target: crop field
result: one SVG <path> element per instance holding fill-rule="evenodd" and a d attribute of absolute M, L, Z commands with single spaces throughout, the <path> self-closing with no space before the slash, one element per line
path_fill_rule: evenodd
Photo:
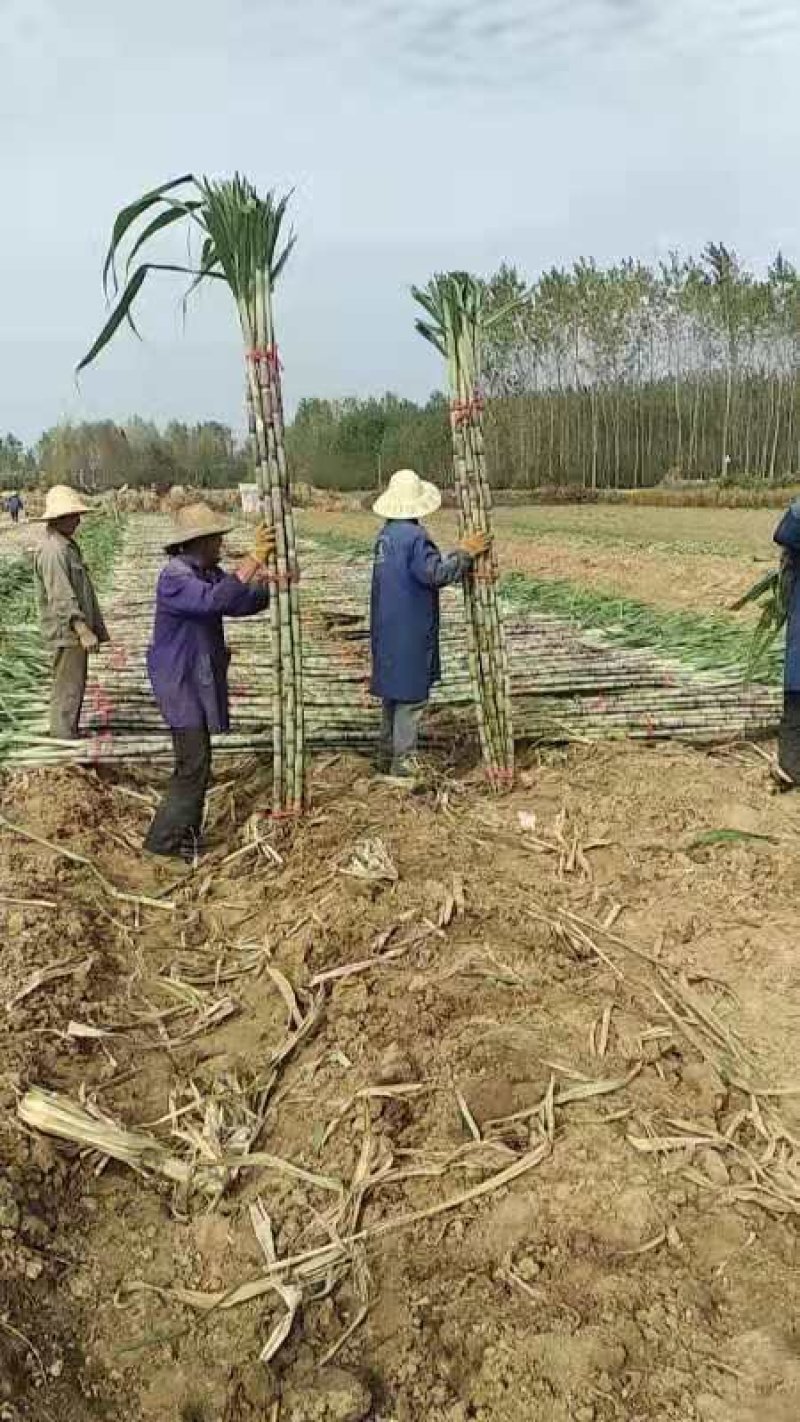
<path fill-rule="evenodd" d="M 528 744 L 620 735 L 711 740 L 763 735 L 775 726 L 779 705 L 780 649 L 776 647 L 752 680 L 745 674 L 753 619 L 726 611 L 770 560 L 769 516 L 736 514 L 728 523 L 723 553 L 708 553 L 711 519 L 693 513 L 696 543 L 681 532 L 670 543 L 671 511 L 610 511 L 596 542 L 595 511 L 559 511 L 564 523 L 552 527 L 551 510 L 501 510 L 496 525 L 510 648 L 517 739 Z M 125 525 L 103 521 L 90 530 L 88 553 L 107 582 L 113 651 L 92 664 L 87 721 L 95 733 L 89 747 L 52 747 L 46 740 L 46 673 L 37 650 L 29 574 L 18 560 L 4 562 L 5 578 L 23 582 L 13 598 L 9 582 L 7 628 L 24 627 L 8 645 L 9 681 L 0 710 L 0 748 L 19 765 L 85 758 L 126 758 L 163 752 L 168 746 L 146 682 L 144 654 L 150 631 L 151 599 L 167 524 L 164 516 L 130 515 Z M 377 525 L 371 514 L 302 513 L 305 599 L 305 674 L 311 741 L 317 748 L 369 743 L 377 734 L 378 710 L 368 694 L 369 667 L 367 618 L 371 548 Z M 222 743 L 227 750 L 266 745 L 271 713 L 269 640 L 260 624 L 231 626 L 236 737 Z M 445 717 L 442 736 L 453 739 L 447 716 L 458 713 L 466 736 L 472 736 L 471 699 L 460 594 L 449 590 L 443 598 L 445 667 L 435 701 Z M 444 546 L 457 537 L 452 515 L 443 514 L 433 526 Z M 433 717 L 428 730 L 435 736 L 440 722 Z"/>
<path fill-rule="evenodd" d="M 428 777 L 420 794 L 399 798 L 371 769 L 376 710 L 367 692 L 369 551 L 377 526 L 371 516 L 301 513 L 305 681 L 312 757 L 309 813 L 290 827 L 269 818 L 269 659 L 264 620 L 231 628 L 234 731 L 209 798 L 207 852 L 193 873 L 147 859 L 140 843 L 164 779 L 166 743 L 142 673 L 165 520 L 140 514 L 96 526 L 86 545 L 108 611 L 113 645 L 94 664 L 88 702 L 89 753 L 48 746 L 42 736 L 47 673 L 35 632 L 29 567 L 16 546 L 0 559 L 0 630 L 6 692 L 0 711 L 0 1004 L 0 1417 L 6 1422 L 529 1422 L 790 1422 L 800 1414 L 800 1366 L 788 1323 L 800 1306 L 800 985 L 796 974 L 800 806 L 768 792 L 764 745 L 780 701 L 778 652 L 752 686 L 743 677 L 751 624 L 727 608 L 771 562 L 772 512 L 604 509 L 500 509 L 496 519 L 519 740 L 515 788 L 495 796 L 478 769 L 457 593 L 443 597 L 444 680 L 428 716 Z M 430 522 L 443 547 L 457 536 L 448 513 Z"/>

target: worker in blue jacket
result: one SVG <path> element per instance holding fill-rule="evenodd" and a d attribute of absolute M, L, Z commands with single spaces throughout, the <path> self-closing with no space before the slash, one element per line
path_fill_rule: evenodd
<path fill-rule="evenodd" d="M 778 761 L 775 777 L 778 788 L 788 790 L 800 786 L 800 575 L 800 500 L 795 500 L 781 520 L 774 534 L 774 541 L 783 549 L 783 571 L 788 580 L 788 606 L 784 684 L 784 710 L 779 730 Z"/>
<path fill-rule="evenodd" d="M 371 600 L 372 694 L 383 699 L 380 766 L 396 784 L 414 786 L 416 775 L 415 757 L 420 719 L 434 683 L 441 679 L 439 643 L 439 588 L 461 581 L 472 567 L 474 560 L 489 549 L 491 538 L 482 532 L 464 538 L 453 553 L 443 557 L 419 520 L 440 508 L 441 496 L 435 485 L 424 481 L 412 470 L 401 470 L 393 475 L 385 492 L 373 505 L 373 511 L 385 520 L 375 546 Z"/>

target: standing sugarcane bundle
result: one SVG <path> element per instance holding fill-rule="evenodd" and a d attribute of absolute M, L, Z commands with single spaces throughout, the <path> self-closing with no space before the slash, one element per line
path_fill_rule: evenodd
<path fill-rule="evenodd" d="M 489 315 L 483 283 L 466 273 L 455 272 L 434 277 L 423 291 L 415 287 L 411 291 L 429 319 L 416 321 L 417 330 L 440 351 L 447 363 L 450 398 L 450 420 L 455 480 L 461 535 L 491 531 L 491 500 L 485 465 L 483 426 L 483 404 L 479 391 L 481 340 L 489 326 L 507 314 L 506 310 Z M 480 741 L 489 782 L 498 790 L 513 781 L 514 750 L 509 663 L 497 588 L 498 568 L 494 545 L 464 582 L 464 592 L 469 656 Z"/>
<path fill-rule="evenodd" d="M 111 278 L 117 291 L 116 262 L 123 242 L 136 225 L 143 223 L 127 257 L 125 286 L 106 324 L 78 370 L 92 362 L 126 318 L 130 322 L 133 304 L 150 271 L 182 272 L 192 278 L 189 294 L 207 279 L 223 280 L 235 300 L 245 347 L 247 401 L 262 508 L 276 532 L 276 560 L 271 571 L 273 811 L 276 815 L 300 813 L 304 799 L 305 755 L 298 559 L 285 446 L 279 358 L 274 327 L 273 290 L 294 245 L 294 235 L 282 236 L 288 198 L 262 197 L 244 177 L 219 182 L 189 174 L 151 190 L 117 214 L 103 276 L 107 290 Z M 203 239 L 199 259 L 195 265 L 146 261 L 134 267 L 134 258 L 153 238 L 178 222 L 198 227 Z"/>

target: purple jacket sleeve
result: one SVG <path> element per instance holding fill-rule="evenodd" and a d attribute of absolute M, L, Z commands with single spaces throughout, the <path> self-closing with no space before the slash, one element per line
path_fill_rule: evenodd
<path fill-rule="evenodd" d="M 157 597 L 162 610 L 172 614 L 200 620 L 222 616 L 248 616 L 262 611 L 269 604 L 269 594 L 267 588 L 246 586 L 236 576 L 223 573 L 213 582 L 207 582 L 188 567 L 176 567 L 174 563 L 167 566 L 160 574 Z"/>
<path fill-rule="evenodd" d="M 413 578 L 425 587 L 441 588 L 461 581 L 472 566 L 473 561 L 470 555 L 462 550 L 457 550 L 446 556 L 442 555 L 432 540 L 423 536 L 416 540 L 413 546 L 409 562 L 409 569 Z"/>

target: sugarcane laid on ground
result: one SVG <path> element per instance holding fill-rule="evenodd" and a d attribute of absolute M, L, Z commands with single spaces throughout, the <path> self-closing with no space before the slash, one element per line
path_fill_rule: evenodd
<path fill-rule="evenodd" d="M 468 274 L 456 272 L 435 276 L 424 290 L 413 288 L 413 295 L 427 315 L 416 323 L 418 331 L 438 349 L 447 362 L 454 475 L 462 534 L 491 533 L 491 502 L 485 464 L 482 403 L 478 388 L 482 338 L 492 323 L 507 314 L 503 311 L 489 315 L 484 284 Z M 469 654 L 480 740 L 488 779 L 496 790 L 510 785 L 513 779 L 514 750 L 509 663 L 497 587 L 498 571 L 496 552 L 493 547 L 479 561 L 472 575 L 463 581 Z"/>
<path fill-rule="evenodd" d="M 274 330 L 273 289 L 294 246 L 295 236 L 284 232 L 288 197 L 263 196 L 242 176 L 219 182 L 189 174 L 153 189 L 122 210 L 116 218 L 104 271 L 104 283 L 116 282 L 116 262 L 124 243 L 138 231 L 127 256 L 125 285 L 104 328 L 77 369 L 90 365 L 126 319 L 150 271 L 182 272 L 192 278 L 188 294 L 208 279 L 222 280 L 235 300 L 245 348 L 247 387 L 257 476 L 264 514 L 275 532 L 275 554 L 269 568 L 273 674 L 272 715 L 273 761 L 273 814 L 299 814 L 304 804 L 305 758 L 298 558 L 284 438 L 279 355 Z M 196 264 L 148 261 L 133 265 L 143 247 L 176 223 L 198 228 L 203 242 Z"/>

